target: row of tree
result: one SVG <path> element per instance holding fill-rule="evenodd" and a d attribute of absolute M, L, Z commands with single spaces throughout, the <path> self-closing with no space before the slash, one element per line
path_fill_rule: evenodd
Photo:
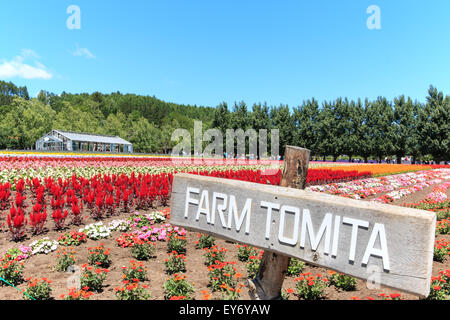
<path fill-rule="evenodd" d="M 420 103 L 404 96 L 400 96 L 391 102 L 381 96 L 374 101 L 364 100 L 350 101 L 346 99 L 339 98 L 334 101 L 326 101 L 320 106 L 318 101 L 314 99 L 304 101 L 302 105 L 294 108 L 292 112 L 287 105 L 281 105 L 277 107 L 270 107 L 265 104 L 255 104 L 250 112 L 245 103 L 234 104 L 232 111 L 228 110 L 227 104 L 223 103 L 216 108 L 212 126 L 220 129 L 224 135 L 227 128 L 256 129 L 275 128 L 279 129 L 279 137 L 280 153 L 283 154 L 285 145 L 293 145 L 302 146 L 310 149 L 313 155 L 323 157 L 332 156 L 335 162 L 340 155 L 345 155 L 351 160 L 356 156 L 361 157 L 367 162 L 371 156 L 380 161 L 386 157 L 395 156 L 399 163 L 404 155 L 413 156 L 413 162 L 429 154 L 437 162 L 450 160 L 450 98 L 431 86 L 428 91 L 426 103 Z"/>
<path fill-rule="evenodd" d="M 445 161 L 450 159 L 450 98 L 431 86 L 425 103 L 420 103 L 403 96 L 396 98 L 392 102 L 382 97 L 375 100 L 356 101 L 340 98 L 333 101 L 326 101 L 321 104 L 315 99 L 305 101 L 299 106 L 290 109 L 287 105 L 271 106 L 264 104 L 254 104 L 250 110 L 244 102 L 235 103 L 230 111 L 225 102 L 215 108 L 168 103 L 154 97 L 120 93 L 104 94 L 97 92 L 90 94 L 70 94 L 63 92 L 59 96 L 42 90 L 36 98 L 30 99 L 26 87 L 18 87 L 13 84 L 0 81 L 0 149 L 33 149 L 37 139 L 54 129 L 119 136 L 133 143 L 135 152 L 152 153 L 168 153 L 178 141 L 171 141 L 173 131 L 178 128 L 187 129 L 194 138 L 194 120 L 202 121 L 204 131 L 210 128 L 218 128 L 225 138 L 227 129 L 257 130 L 266 128 L 269 132 L 269 151 L 270 147 L 270 129 L 278 129 L 281 155 L 286 145 L 295 145 L 309 148 L 314 156 L 323 157 L 332 156 L 334 161 L 343 154 L 352 159 L 356 157 L 382 159 L 387 156 L 396 156 L 397 160 L 406 155 L 419 159 L 430 155 L 436 161 Z M 210 142 L 204 140 L 203 147 Z M 191 142 L 192 151 L 195 145 Z"/>

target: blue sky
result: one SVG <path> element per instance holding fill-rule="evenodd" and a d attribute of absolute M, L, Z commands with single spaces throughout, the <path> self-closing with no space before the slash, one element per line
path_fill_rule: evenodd
<path fill-rule="evenodd" d="M 373 99 L 381 95 L 390 98 L 403 94 L 424 102 L 428 86 L 432 84 L 445 93 L 450 94 L 450 0 L 421 1 L 411 0 L 318 0 L 314 1 L 214 0 L 104 1 L 64 0 L 16 0 L 2 2 L 0 12 L 0 79 L 27 86 L 32 97 L 43 89 L 59 94 L 63 91 L 74 93 L 99 91 L 105 93 L 117 91 L 155 96 L 163 100 L 180 103 L 215 106 L 224 100 L 230 104 L 242 100 L 249 104 L 266 101 L 270 105 L 286 104 L 294 107 L 312 96 L 321 101 L 340 97 Z M 370 5 L 377 5 L 381 11 L 381 30 L 368 30 L 366 22 L 370 15 L 366 11 Z M 66 11 L 70 5 L 77 5 L 81 11 L 81 29 L 68 30 L 66 20 L 71 16 Z"/>

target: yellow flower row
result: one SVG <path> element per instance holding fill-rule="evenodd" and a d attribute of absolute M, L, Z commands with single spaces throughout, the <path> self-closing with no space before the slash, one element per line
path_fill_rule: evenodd
<path fill-rule="evenodd" d="M 72 152 L 65 152 L 61 151 L 61 152 L 56 151 L 48 152 L 23 151 L 22 151 L 0 151 L 0 155 L 17 155 L 40 156 L 88 156 L 99 157 L 97 156 L 104 157 L 142 157 L 155 158 L 159 158 L 174 157 L 170 155 L 164 156 L 166 155 L 158 155 L 136 154 L 130 154 L 124 153 L 120 154 L 102 153 L 94 153 Z"/>
<path fill-rule="evenodd" d="M 426 165 L 396 164 L 353 164 L 355 165 L 339 166 L 325 166 L 321 168 L 335 170 L 356 171 L 361 172 L 366 171 L 370 171 L 374 176 L 390 174 L 394 174 L 415 171 L 432 169 L 432 165 Z"/>

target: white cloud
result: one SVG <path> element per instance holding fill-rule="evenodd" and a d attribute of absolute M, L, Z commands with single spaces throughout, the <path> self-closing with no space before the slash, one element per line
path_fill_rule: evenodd
<path fill-rule="evenodd" d="M 42 63 L 35 60 L 40 58 L 33 50 L 27 49 L 23 49 L 20 55 L 13 58 L 12 60 L 8 61 L 5 59 L 0 60 L 0 78 L 12 78 L 35 79 L 42 79 L 47 80 L 52 78 L 53 76 Z M 33 60 L 33 65 L 25 63 L 25 60 Z"/>
<path fill-rule="evenodd" d="M 76 45 L 77 49 L 74 51 L 70 53 L 75 56 L 83 56 L 88 59 L 95 59 L 96 57 L 95 55 L 90 52 L 87 48 L 81 48 Z"/>

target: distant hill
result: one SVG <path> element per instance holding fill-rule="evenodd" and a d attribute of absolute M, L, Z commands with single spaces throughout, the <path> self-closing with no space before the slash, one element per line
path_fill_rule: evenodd
<path fill-rule="evenodd" d="M 35 140 L 52 129 L 56 129 L 112 135 L 117 135 L 134 143 L 136 151 L 165 153 L 174 144 L 170 142 L 171 133 L 177 128 L 193 129 L 194 120 L 202 120 L 206 126 L 210 126 L 214 118 L 214 108 L 191 105 L 184 105 L 162 101 L 156 97 L 131 94 L 123 94 L 119 92 L 104 94 L 99 92 L 74 94 L 64 92 L 59 95 L 42 90 L 35 99 L 30 99 L 26 87 L 18 87 L 10 82 L 0 81 L 0 129 L 0 148 L 24 149 L 33 147 Z"/>

